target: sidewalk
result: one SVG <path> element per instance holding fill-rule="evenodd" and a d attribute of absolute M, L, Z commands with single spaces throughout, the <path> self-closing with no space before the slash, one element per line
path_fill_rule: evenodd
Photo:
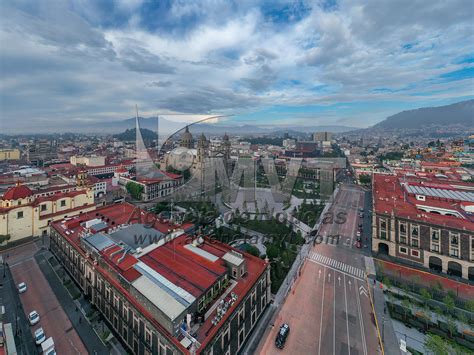
<path fill-rule="evenodd" d="M 381 285 L 377 282 L 375 286 L 371 283 L 372 289 L 372 293 L 374 297 L 374 307 L 379 326 L 385 353 L 385 354 L 389 355 L 396 354 L 401 354 L 399 343 L 395 333 L 393 325 L 387 308 L 385 302 L 385 297 L 382 289 L 378 286 Z"/>
<path fill-rule="evenodd" d="M 46 258 L 51 254 L 44 252 L 40 252 L 34 256 L 39 266 L 53 291 L 64 310 L 90 354 L 109 354 L 110 352 L 109 348 L 105 346 L 92 329 L 88 322 L 84 318 L 83 314 L 78 309 L 76 304 L 72 299 L 68 292 L 56 275 Z"/>
<path fill-rule="evenodd" d="M 425 340 L 425 335 L 415 329 L 406 327 L 403 323 L 392 319 L 392 323 L 395 329 L 398 339 L 403 339 L 406 341 L 407 347 L 409 347 L 423 353 L 425 352 L 424 346 Z"/>

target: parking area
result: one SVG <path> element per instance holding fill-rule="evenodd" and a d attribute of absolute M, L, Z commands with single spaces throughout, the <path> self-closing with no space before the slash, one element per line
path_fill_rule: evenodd
<path fill-rule="evenodd" d="M 87 350 L 60 304 L 55 295 L 48 282 L 41 271 L 33 255 L 40 248 L 33 244 L 9 251 L 8 261 L 13 278 L 16 285 L 24 281 L 27 286 L 27 291 L 21 294 L 20 298 L 24 311 L 26 315 L 33 310 L 37 311 L 40 316 L 40 322 L 36 325 L 30 327 L 32 337 L 36 329 L 42 327 L 47 337 L 53 336 L 56 350 L 58 354 L 87 354 Z"/>

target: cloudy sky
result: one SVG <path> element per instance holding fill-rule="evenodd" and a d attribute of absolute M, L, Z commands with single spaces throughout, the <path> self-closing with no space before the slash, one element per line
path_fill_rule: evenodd
<path fill-rule="evenodd" d="M 249 1 L 245 0 L 147 1 L 136 0 L 106 1 L 91 0 L 63 1 L 48 0 L 44 1 L 2 0 L 0 7 L 0 110 L 2 131 L 14 132 L 52 126 L 61 127 L 84 125 L 91 121 L 124 119 L 132 116 L 137 103 L 142 115 L 184 113 L 187 120 L 193 114 L 231 114 L 240 121 L 276 124 L 331 124 L 365 127 L 404 109 L 446 104 L 474 97 L 474 2 L 470 0 L 407 0 Z"/>

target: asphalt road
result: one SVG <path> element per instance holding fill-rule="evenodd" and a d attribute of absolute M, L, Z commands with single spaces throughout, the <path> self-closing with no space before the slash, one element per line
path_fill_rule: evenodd
<path fill-rule="evenodd" d="M 280 311 L 273 327 L 269 327 L 259 346 L 259 354 L 274 354 L 278 352 L 289 354 L 374 354 L 381 353 L 378 343 L 377 332 L 372 316 L 365 275 L 364 256 L 368 253 L 354 246 L 357 228 L 360 221 L 357 210 L 365 204 L 365 192 L 355 185 L 343 185 L 331 210 L 335 213 L 342 211 L 347 212 L 347 220 L 343 224 L 331 223 L 322 225 L 319 235 L 341 235 L 339 244 L 318 244 L 313 247 L 302 269 L 301 274 Z M 291 331 L 284 349 L 279 351 L 274 344 L 279 326 L 285 322 L 290 325 Z"/>

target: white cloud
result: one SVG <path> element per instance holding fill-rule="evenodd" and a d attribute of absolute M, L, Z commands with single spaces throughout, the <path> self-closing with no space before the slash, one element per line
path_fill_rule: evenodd
<path fill-rule="evenodd" d="M 10 13 L 0 25 L 1 56 L 0 111 L 3 118 L 35 122 L 40 119 L 61 122 L 79 119 L 114 119 L 127 117 L 136 102 L 144 112 L 163 110 L 189 113 L 242 112 L 267 108 L 273 105 L 301 106 L 322 105 L 328 106 L 343 102 L 397 101 L 411 104 L 425 92 L 424 101 L 444 100 L 469 95 L 469 80 L 447 83 L 432 81 L 443 74 L 461 69 L 467 65 L 457 63 L 459 58 L 474 53 L 474 32 L 470 22 L 474 12 L 465 2 L 454 0 L 441 2 L 404 0 L 393 2 L 342 0 L 334 8 L 326 9 L 315 6 L 298 21 L 293 16 L 289 23 L 272 21 L 256 3 L 242 2 L 237 5 L 224 1 L 174 2 L 167 13 L 160 9 L 162 18 L 156 17 L 157 24 L 165 23 L 172 28 L 145 26 L 139 10 L 142 1 L 121 1 L 108 13 L 95 2 L 77 1 L 70 6 L 54 2 L 32 4 L 2 3 L 1 10 Z M 179 31 L 171 26 L 181 20 L 186 27 Z M 351 120 L 341 112 L 339 119 Z M 334 112 L 331 117 L 337 122 L 338 113 Z"/>

